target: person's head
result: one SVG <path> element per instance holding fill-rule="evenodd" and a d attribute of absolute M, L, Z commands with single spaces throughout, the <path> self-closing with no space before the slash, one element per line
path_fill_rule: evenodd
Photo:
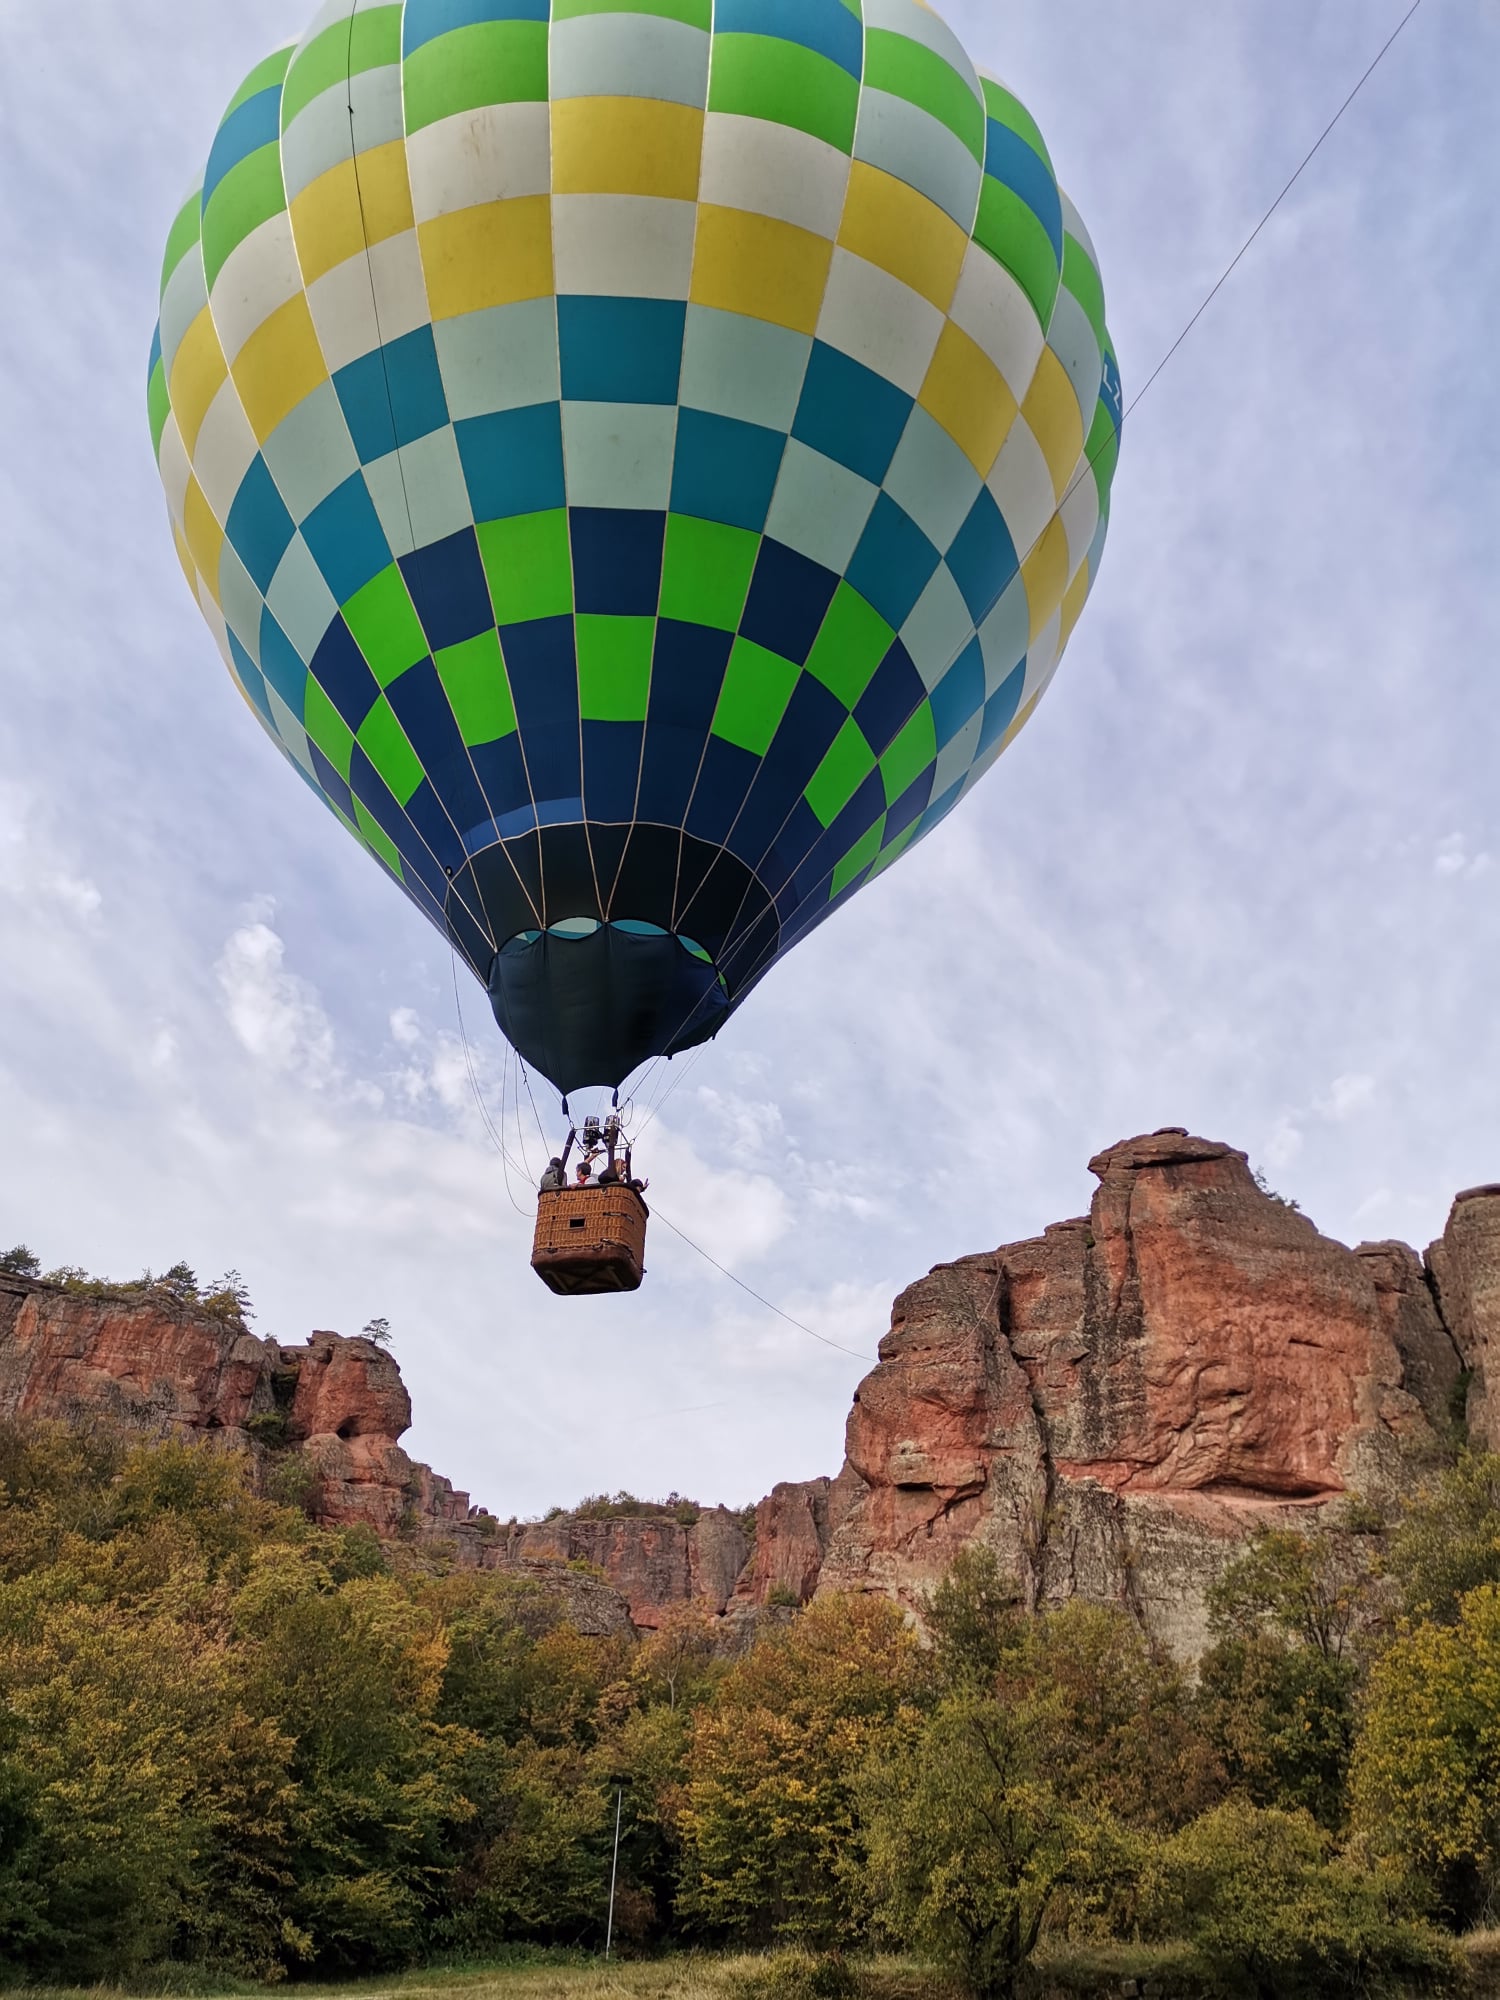
<path fill-rule="evenodd" d="M 587 1162 L 581 1162 L 576 1170 L 578 1183 L 582 1183 L 586 1182 L 589 1176 L 589 1166 Z"/>
<path fill-rule="evenodd" d="M 553 1156 L 549 1161 L 549 1169 L 560 1171 L 563 1163 L 560 1156 Z"/>

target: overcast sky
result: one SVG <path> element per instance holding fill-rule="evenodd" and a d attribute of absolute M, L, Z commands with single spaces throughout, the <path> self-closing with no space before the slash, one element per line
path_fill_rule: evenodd
<path fill-rule="evenodd" d="M 899 1288 L 938 1261 L 1026 1236 L 1088 1204 L 1087 1158 L 1110 1141 L 1172 1123 L 1239 1145 L 1333 1236 L 1428 1241 L 1458 1188 L 1500 1176 L 1500 841 L 1494 684 L 1500 628 L 1500 279 L 1493 247 L 1500 12 L 1465 0 L 1429 0 L 1128 427 L 1103 578 L 1040 714 L 964 810 L 802 946 L 674 1087 L 641 1152 L 662 1212 L 754 1287 L 855 1355 L 840 1354 L 768 1314 L 657 1221 L 637 1298 L 558 1302 L 528 1272 L 529 1228 L 473 1104 L 446 949 L 280 760 L 236 696 L 177 571 L 146 428 L 144 382 L 164 233 L 244 72 L 303 28 L 313 0 L 75 0 L 68 7 L 0 7 L 0 1209 L 0 1241 L 116 1276 L 186 1257 L 203 1275 L 242 1270 L 264 1331 L 291 1340 L 388 1316 L 417 1411 L 408 1446 L 504 1516 L 620 1487 L 737 1503 L 839 1465 L 847 1404 Z M 955 0 L 946 12 L 976 58 L 1030 104 L 1099 249 L 1128 396 L 1138 390 L 1405 10 L 1407 1 Z M 519 1144 L 505 1052 L 480 989 L 465 981 L 462 1008 L 490 1118 Z"/>

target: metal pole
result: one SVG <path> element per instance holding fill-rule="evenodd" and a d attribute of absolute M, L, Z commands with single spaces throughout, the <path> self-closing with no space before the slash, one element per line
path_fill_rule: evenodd
<path fill-rule="evenodd" d="M 617 1791 L 617 1808 L 611 1876 L 606 1942 L 604 1957 L 607 1963 L 611 1954 L 613 1924 L 623 1799 L 623 1787 Z"/>

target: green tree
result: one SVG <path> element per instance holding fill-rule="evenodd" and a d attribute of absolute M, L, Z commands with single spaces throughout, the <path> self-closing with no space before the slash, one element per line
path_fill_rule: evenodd
<path fill-rule="evenodd" d="M 1053 1754 L 1064 1704 L 1055 1689 L 1003 1701 L 966 1690 L 947 1697 L 929 1719 L 871 1753 L 859 1785 L 865 1855 L 858 1866 L 873 1914 L 885 1933 L 960 1973 L 978 2000 L 1006 2000 L 1014 1994 L 1059 1895 L 1066 1887 L 1083 1896 L 1103 1890 L 1123 1866 L 1128 1847 L 1106 1813 L 1070 1804 L 1057 1782 Z"/>
<path fill-rule="evenodd" d="M 1445 1939 L 1411 1917 L 1393 1884 L 1331 1857 L 1330 1838 L 1305 1814 L 1258 1808 L 1233 1800 L 1201 1817 L 1163 1844 L 1154 1860 L 1144 1900 L 1144 1928 L 1148 1936 L 1187 1940 L 1198 1950 L 1212 1991 L 1254 2000 L 1325 2000 L 1332 1995 L 1366 1995 L 1383 1979 L 1405 1976 L 1448 1983 L 1457 1972 L 1456 1955 Z"/>
<path fill-rule="evenodd" d="M 1487 1911 L 1500 1882 L 1500 1585 L 1486 1583 L 1460 1599 L 1454 1623 L 1405 1625 L 1372 1672 L 1364 1721 L 1352 1773 L 1355 1828 L 1366 1848 L 1392 1865 L 1416 1870 L 1455 1919 L 1471 1921 Z"/>
<path fill-rule="evenodd" d="M 730 1669 L 694 1721 L 681 1814 L 684 1855 L 680 1911 L 703 1933 L 762 1945 L 778 1938 L 829 1946 L 850 1937 L 858 1927 L 857 1897 L 846 1864 L 856 1833 L 855 1779 L 873 1745 L 885 1743 L 920 1682 L 918 1644 L 894 1606 L 880 1598 L 848 1597 L 819 1602 L 789 1626 L 773 1632 Z"/>
<path fill-rule="evenodd" d="M 1500 1455 L 1473 1451 L 1461 1454 L 1456 1465 L 1419 1490 L 1403 1508 L 1391 1538 L 1387 1566 L 1396 1588 L 1400 1607 L 1407 1617 L 1451 1624 L 1457 1620 L 1464 1595 L 1483 1585 L 1500 1583 Z"/>
<path fill-rule="evenodd" d="M 0 1255 L 0 1272 L 16 1275 L 27 1278 L 38 1278 L 41 1273 L 41 1260 L 26 1244 L 18 1244 Z"/>

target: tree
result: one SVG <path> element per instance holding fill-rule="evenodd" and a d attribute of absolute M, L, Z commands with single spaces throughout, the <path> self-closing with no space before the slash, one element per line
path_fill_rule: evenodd
<path fill-rule="evenodd" d="M 1445 1908 L 1458 1919 L 1471 1921 L 1487 1910 L 1500 1881 L 1500 1585 L 1489 1583 L 1461 1598 L 1453 1623 L 1405 1625 L 1371 1674 L 1365 1718 L 1351 1773 L 1355 1829 L 1369 1850 L 1397 1866 L 1411 1866 L 1430 1884 Z"/>
<path fill-rule="evenodd" d="M 363 1327 L 363 1335 L 379 1346 L 390 1347 L 393 1337 L 389 1320 L 384 1317 L 374 1317 Z"/>
<path fill-rule="evenodd" d="M 1461 1453 L 1458 1463 L 1408 1501 L 1391 1538 L 1387 1567 L 1399 1595 L 1400 1607 L 1408 1618 L 1455 1623 L 1465 1594 L 1485 1584 L 1500 1583 L 1500 1455 L 1474 1451 Z"/>
<path fill-rule="evenodd" d="M 19 1244 L 0 1255 L 0 1272 L 36 1279 L 41 1275 L 41 1259 L 24 1244 Z"/>
<path fill-rule="evenodd" d="M 992 1551 L 977 1544 L 960 1552 L 940 1581 L 930 1600 L 925 1621 L 932 1637 L 939 1674 L 947 1687 L 992 1688 L 1005 1658 L 1015 1650 L 1026 1628 L 1016 1585 L 1003 1574 Z"/>
<path fill-rule="evenodd" d="M 920 1682 L 918 1645 L 895 1606 L 882 1598 L 844 1597 L 817 1604 L 791 1624 L 773 1632 L 728 1671 L 694 1721 L 681 1817 L 684 1851 L 680 1910 L 701 1932 L 760 1945 L 781 1939 L 831 1946 L 851 1936 L 858 1927 L 859 1896 L 846 1864 L 856 1835 L 855 1779 L 873 1745 L 885 1743 Z"/>
<path fill-rule="evenodd" d="M 876 1920 L 892 1937 L 959 1971 L 978 2000 L 1010 2000 L 1056 1900 L 1062 1889 L 1098 1890 L 1120 1867 L 1127 1848 L 1106 1814 L 1068 1804 L 1054 1778 L 1053 1750 L 1062 1702 L 1055 1690 L 1005 1702 L 966 1690 L 948 1697 L 925 1724 L 870 1755 L 860 1782 L 867 1891 Z"/>
<path fill-rule="evenodd" d="M 1448 1983 L 1457 1971 L 1456 1954 L 1443 1938 L 1412 1919 L 1392 1884 L 1332 1858 L 1329 1839 L 1306 1814 L 1261 1809 L 1234 1800 L 1201 1817 L 1163 1844 L 1151 1865 L 1142 1906 L 1145 1935 L 1189 1941 L 1203 1959 L 1207 1985 L 1215 1992 L 1255 1996 L 1255 2000 L 1323 2000 L 1332 1995 L 1365 1996 L 1384 1978 L 1406 1975 Z"/>

